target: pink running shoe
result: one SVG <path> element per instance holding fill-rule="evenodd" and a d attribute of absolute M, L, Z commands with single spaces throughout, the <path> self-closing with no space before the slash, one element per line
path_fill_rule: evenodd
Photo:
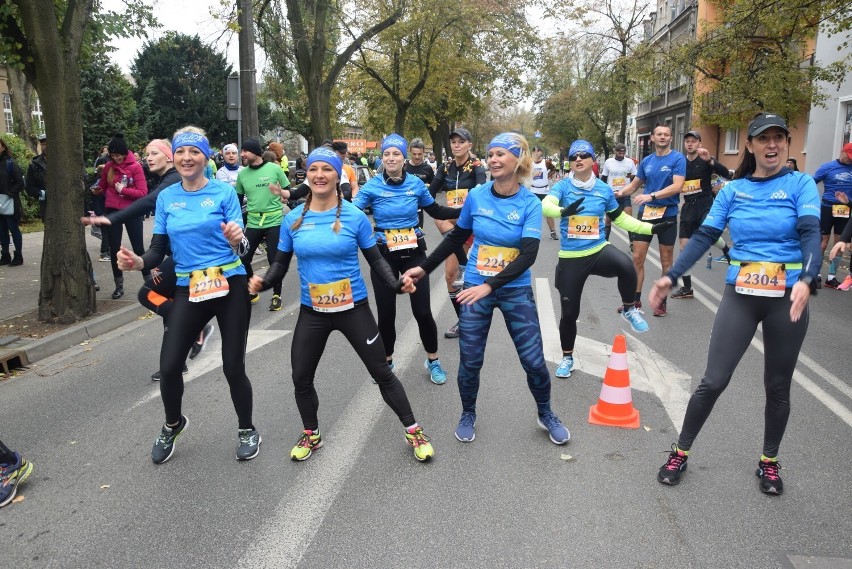
<path fill-rule="evenodd" d="M 837 288 L 839 289 L 837 290 L 848 291 L 851 287 L 852 289 L 852 273 L 845 278 L 845 279 Z"/>

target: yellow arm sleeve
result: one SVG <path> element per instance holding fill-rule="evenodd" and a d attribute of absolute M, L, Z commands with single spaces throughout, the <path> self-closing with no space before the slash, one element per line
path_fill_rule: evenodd
<path fill-rule="evenodd" d="M 651 235 L 652 224 L 641 221 L 623 212 L 613 221 L 613 223 L 629 232 L 645 235 Z"/>

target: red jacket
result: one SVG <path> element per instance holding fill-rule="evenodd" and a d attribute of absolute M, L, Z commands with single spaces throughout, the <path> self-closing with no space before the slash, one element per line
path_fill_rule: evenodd
<path fill-rule="evenodd" d="M 124 209 L 137 200 L 147 195 L 148 189 L 143 169 L 132 151 L 128 151 L 127 156 L 120 165 L 111 160 L 107 163 L 103 169 L 97 186 L 106 192 L 105 207 L 113 209 Z M 123 190 L 120 195 L 114 185 L 119 182 L 125 174 L 131 182 Z"/>

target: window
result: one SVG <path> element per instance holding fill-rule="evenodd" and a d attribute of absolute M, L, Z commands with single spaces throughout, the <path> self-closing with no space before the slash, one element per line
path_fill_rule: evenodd
<path fill-rule="evenodd" d="M 32 116 L 33 118 L 33 125 L 37 132 L 41 133 L 45 133 L 45 125 L 43 117 L 42 108 L 41 110 L 40 100 L 36 96 L 33 106 Z"/>
<path fill-rule="evenodd" d="M 843 144 L 847 143 L 852 142 L 852 102 L 846 102 L 844 106 L 845 108 L 845 117 L 843 129 L 843 137 L 841 143 Z"/>
<path fill-rule="evenodd" d="M 11 105 L 11 101 L 10 94 L 4 92 L 2 95 L 3 110 L 5 122 L 5 132 L 9 133 L 13 132 L 13 121 Z"/>
<path fill-rule="evenodd" d="M 739 145 L 740 133 L 739 129 L 731 130 L 730 129 L 725 131 L 725 147 L 724 154 L 739 154 Z"/>
<path fill-rule="evenodd" d="M 673 148 L 677 148 L 682 141 L 685 133 L 685 114 L 681 114 L 676 116 L 675 121 L 675 128 L 673 134 Z"/>

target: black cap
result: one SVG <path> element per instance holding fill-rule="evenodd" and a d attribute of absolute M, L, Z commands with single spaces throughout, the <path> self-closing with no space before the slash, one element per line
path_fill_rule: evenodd
<path fill-rule="evenodd" d="M 451 138 L 454 136 L 459 136 L 464 140 L 470 142 L 472 141 L 472 137 L 469 131 L 465 128 L 459 127 L 452 131 L 449 138 Z"/>
<path fill-rule="evenodd" d="M 126 142 L 122 133 L 115 133 L 107 145 L 109 154 L 126 155 L 128 152 L 128 147 Z"/>
<path fill-rule="evenodd" d="M 748 129 L 748 138 L 751 138 L 765 131 L 770 128 L 775 127 L 782 129 L 785 133 L 789 134 L 789 130 L 786 121 L 780 116 L 776 114 L 766 113 L 760 113 L 750 122 Z"/>
<path fill-rule="evenodd" d="M 614 151 L 626 151 L 626 145 L 623 143 L 616 143 L 614 146 Z"/>
<path fill-rule="evenodd" d="M 687 132 L 684 135 L 684 139 L 687 137 L 693 137 L 700 141 L 702 140 L 701 134 L 697 131 L 692 130 Z"/>
<path fill-rule="evenodd" d="M 263 152 L 261 148 L 260 143 L 256 138 L 250 138 L 243 141 L 240 149 L 249 152 L 257 156 L 262 156 Z"/>

